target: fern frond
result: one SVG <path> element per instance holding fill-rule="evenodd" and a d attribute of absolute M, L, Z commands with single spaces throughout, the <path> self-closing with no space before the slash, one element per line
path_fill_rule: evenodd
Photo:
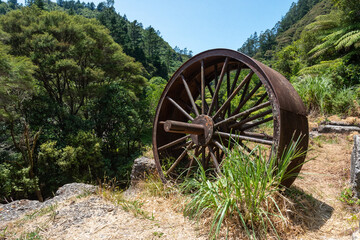
<path fill-rule="evenodd" d="M 352 46 L 353 44 L 356 48 L 358 45 L 359 42 L 360 44 L 360 30 L 357 30 L 349 32 L 344 35 L 335 43 L 337 51 L 338 50 L 344 48 L 348 48 Z"/>
<path fill-rule="evenodd" d="M 317 16 L 315 19 L 317 20 L 306 27 L 307 30 L 320 31 L 336 28 L 340 26 L 340 20 L 339 22 L 340 16 L 340 12 L 338 11 L 334 11 L 330 13 L 331 14 Z"/>
<path fill-rule="evenodd" d="M 329 69 L 334 67 L 336 65 L 341 64 L 343 60 L 341 58 L 337 59 L 328 61 L 323 61 L 318 64 L 308 67 L 304 68 L 299 71 L 299 75 L 308 75 L 317 74 L 325 72 Z"/>
<path fill-rule="evenodd" d="M 345 32 L 345 30 L 343 29 L 338 29 L 338 30 L 324 37 L 323 40 L 324 42 L 316 46 L 311 50 L 310 49 L 309 54 L 314 54 L 310 57 L 313 58 L 317 57 L 323 54 L 330 48 L 335 46 L 335 43 L 339 37 L 341 37 Z"/>

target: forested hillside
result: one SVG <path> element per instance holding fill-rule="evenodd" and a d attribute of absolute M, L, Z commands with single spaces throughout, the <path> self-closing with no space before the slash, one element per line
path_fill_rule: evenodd
<path fill-rule="evenodd" d="M 348 115 L 359 113 L 360 55 L 360 3 L 356 0 L 328 0 L 316 1 L 300 0 L 292 5 L 288 13 L 270 30 L 266 30 L 258 35 L 256 33 L 249 37 L 245 43 L 238 50 L 261 61 L 265 62 L 286 76 L 292 82 L 310 111 L 318 112 L 324 114 L 335 114 Z"/>
<path fill-rule="evenodd" d="M 136 21 L 131 22 L 114 10 L 113 1 L 103 2 L 99 4 L 70 1 L 60 1 L 56 3 L 41 0 L 27 1 L 25 6 L 19 5 L 16 0 L 6 2 L 0 1 L 0 77 L 0 200 L 24 198 L 36 198 L 40 200 L 51 195 L 57 188 L 65 183 L 75 181 L 96 183 L 106 178 L 116 178 L 124 187 L 128 183 L 129 171 L 134 158 L 141 152 L 144 145 L 151 136 L 152 117 L 155 109 L 157 100 L 168 78 L 192 53 L 186 49 L 181 50 L 177 47 L 173 49 L 162 38 L 159 31 L 150 26 L 144 29 L 141 23 Z"/>
<path fill-rule="evenodd" d="M 192 55 L 192 51 L 175 47 L 173 50 L 168 43 L 161 37 L 160 31 L 155 29 L 151 26 L 145 28 L 141 23 L 135 20 L 131 23 L 126 17 L 126 15 L 121 15 L 115 11 L 114 5 L 114 1 L 101 2 L 97 6 L 91 2 L 70 1 L 58 0 L 56 4 L 50 1 L 36 0 L 30 0 L 26 2 L 26 6 L 35 5 L 43 10 L 50 11 L 64 11 L 71 15 L 80 15 L 89 18 L 96 18 L 103 25 L 107 27 L 110 31 L 110 35 L 113 37 L 114 41 L 122 46 L 124 53 L 135 58 L 135 60 L 141 62 L 145 69 L 148 78 L 159 76 L 166 79 L 186 60 Z M 6 2 L 0 1 L 0 15 L 10 11 L 21 7 L 16 0 Z"/>

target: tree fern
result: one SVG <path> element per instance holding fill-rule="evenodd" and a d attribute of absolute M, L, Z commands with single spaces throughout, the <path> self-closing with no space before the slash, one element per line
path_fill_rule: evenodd
<path fill-rule="evenodd" d="M 345 49 L 350 47 L 352 46 L 356 47 L 354 48 L 360 47 L 360 30 L 356 30 L 349 32 L 344 35 L 335 43 L 337 51 L 338 50 L 345 48 Z"/>
<path fill-rule="evenodd" d="M 330 13 L 331 14 L 317 16 L 315 19 L 316 21 L 310 24 L 306 27 L 306 30 L 315 31 L 323 31 L 336 28 L 339 27 L 340 23 L 339 21 L 340 17 L 340 11 L 334 11 Z"/>
<path fill-rule="evenodd" d="M 327 61 L 323 61 L 318 64 L 316 64 L 312 66 L 304 68 L 299 71 L 299 75 L 309 75 L 315 74 L 327 72 L 325 71 L 332 68 L 336 65 L 337 65 L 341 64 L 343 60 L 339 58 L 338 59 Z"/>
<path fill-rule="evenodd" d="M 312 31 L 318 31 L 319 33 L 316 39 L 321 39 L 322 42 L 309 51 L 309 54 L 311 54 L 311 58 L 315 58 L 321 56 L 323 56 L 331 49 L 335 51 L 343 50 L 343 49 L 347 50 L 353 46 L 356 48 L 360 47 L 360 24 L 355 22 L 350 24 L 348 22 L 344 22 L 343 19 L 345 14 L 343 11 L 335 10 L 329 14 L 316 17 L 316 21 L 308 26 L 307 30 Z M 335 57 L 340 55 L 337 53 L 335 53 Z M 328 58 L 328 56 L 325 57 Z"/>
<path fill-rule="evenodd" d="M 322 39 L 324 42 L 318 45 L 309 52 L 311 54 L 313 54 L 312 57 L 317 57 L 324 54 L 327 50 L 333 47 L 334 47 L 335 43 L 338 39 L 340 37 L 347 32 L 346 31 L 346 30 L 340 28 L 330 34 L 326 36 Z"/>

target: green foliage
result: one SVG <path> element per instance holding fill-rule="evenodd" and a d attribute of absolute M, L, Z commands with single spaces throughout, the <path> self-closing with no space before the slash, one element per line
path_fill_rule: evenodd
<path fill-rule="evenodd" d="M 11 37 L 5 43 L 10 45 L 12 54 L 29 56 L 38 67 L 34 76 L 44 88 L 52 99 L 62 106 L 68 106 L 66 111 L 73 115 L 77 115 L 98 85 L 103 84 L 105 80 L 118 80 L 135 92 L 140 90 L 145 81 L 141 75 L 141 66 L 123 53 L 121 47 L 112 40 L 107 30 L 96 21 L 77 16 L 70 16 L 62 12 L 46 12 L 40 11 L 36 8 L 25 8 L 20 11 L 13 11 L 0 19 L 3 30 Z M 24 27 L 28 31 L 21 31 Z"/>
<path fill-rule="evenodd" d="M 164 79 L 160 77 L 154 77 L 150 79 L 148 89 L 148 99 L 150 106 L 150 112 L 152 117 L 156 116 L 155 115 L 157 105 L 163 91 L 167 83 L 168 82 Z"/>
<path fill-rule="evenodd" d="M 55 163 L 63 173 L 63 177 L 65 177 L 71 181 L 88 182 L 96 180 L 96 178 L 102 178 L 104 171 L 104 164 L 101 152 L 101 141 L 92 133 L 80 131 L 77 136 L 73 137 L 69 142 L 69 146 L 59 149 L 56 148 L 56 142 L 50 141 L 41 145 L 38 156 L 39 160 L 39 167 L 51 163 Z"/>
<path fill-rule="evenodd" d="M 1 163 L 0 166 L 0 183 L 1 181 L 0 190 L 0 194 L 3 199 L 1 200 L 7 199 L 11 199 L 11 198 L 15 199 L 27 197 L 30 197 L 33 192 L 38 188 L 38 180 L 37 178 L 34 180 L 29 177 L 29 167 L 23 167 L 16 164 L 21 162 L 21 156 L 17 156 L 7 156 L 7 162 Z"/>
<path fill-rule="evenodd" d="M 297 75 L 300 70 L 303 66 L 303 64 L 300 59 L 299 57 L 300 53 L 299 42 L 294 42 L 293 44 L 289 45 L 276 53 L 276 59 L 277 59 L 274 65 L 275 69 L 276 69 L 282 73 L 286 78 L 290 79 L 291 77 L 292 76 Z"/>
<path fill-rule="evenodd" d="M 319 0 L 298 0 L 297 2 L 292 4 L 288 12 L 272 29 L 268 29 L 262 32 L 258 36 L 256 32 L 248 38 L 242 46 L 238 51 L 242 52 L 252 57 L 259 59 L 269 60 L 273 57 L 274 51 L 279 43 L 283 47 L 284 42 L 288 42 L 292 37 L 292 32 L 288 36 L 282 33 L 286 31 L 292 27 L 296 23 L 300 20 L 316 5 L 322 1 Z M 279 37 L 279 39 L 276 38 Z"/>
<path fill-rule="evenodd" d="M 294 82 L 295 86 L 309 110 L 314 110 L 326 114 L 358 114 L 358 86 L 360 82 L 360 28 L 359 21 L 360 17 L 359 2 L 354 0 L 299 1 L 293 4 L 286 16 L 280 21 L 275 31 L 276 43 L 267 45 L 270 40 L 260 41 L 261 36 L 253 35 L 244 43 L 243 48 L 256 58 L 261 60 L 265 59 L 276 69 Z"/>
<path fill-rule="evenodd" d="M 277 35 L 277 44 L 276 49 L 280 49 L 290 44 L 295 41 L 299 40 L 303 31 L 306 26 L 313 22 L 316 17 L 320 15 L 324 15 L 329 13 L 333 7 L 333 3 L 332 0 L 322 0 L 312 7 L 309 10 L 302 18 L 292 24 L 287 30 L 282 32 Z"/>
<path fill-rule="evenodd" d="M 355 23 L 360 21 L 360 6 L 358 1 L 356 0 L 333 0 L 336 4 L 346 15 L 344 16 L 344 20 L 351 23 Z"/>
<path fill-rule="evenodd" d="M 298 158 L 301 154 L 296 148 L 298 142 L 293 142 L 278 163 L 276 155 L 268 160 L 263 151 L 259 146 L 255 147 L 249 154 L 243 152 L 240 146 L 235 147 L 231 152 L 226 153 L 226 158 L 222 164 L 221 173 L 217 176 L 209 175 L 202 167 L 201 163 L 199 163 L 199 169 L 194 178 L 188 179 L 183 185 L 183 191 L 190 193 L 190 198 L 185 208 L 185 214 L 192 216 L 201 216 L 208 212 L 213 213 L 211 230 L 212 234 L 212 238 L 217 238 L 221 228 L 226 219 L 234 222 L 243 228 L 249 237 L 253 238 L 262 237 L 271 232 L 278 237 L 276 230 L 275 222 L 281 221 L 285 221 L 280 208 L 276 199 L 277 192 L 281 189 L 280 184 L 284 179 L 291 176 L 285 173 L 292 159 Z"/>
<path fill-rule="evenodd" d="M 19 112 L 17 111 L 23 101 L 30 96 L 32 90 L 34 86 L 32 75 L 34 71 L 34 67 L 28 58 L 24 57 L 16 57 L 8 54 L 9 48 L 0 42 L 0 120 L 9 122 L 14 120 L 19 117 Z M 4 40 L 9 37 L 4 33 L 0 32 L 0 40 L 2 35 Z"/>
<path fill-rule="evenodd" d="M 185 61 L 191 53 L 179 53 L 172 49 L 168 43 L 162 39 L 160 31 L 156 30 L 151 26 L 144 28 L 142 24 L 136 21 L 130 22 L 126 19 L 126 16 L 122 16 L 116 12 L 114 8 L 105 8 L 97 15 L 97 19 L 110 30 L 111 35 L 117 43 L 123 46 L 125 53 L 133 57 L 138 61 L 142 63 L 149 75 L 149 78 L 158 76 L 168 80 L 169 74 L 175 71 L 183 61 Z"/>
<path fill-rule="evenodd" d="M 125 54 L 122 49 L 111 37 L 108 30 L 95 19 L 89 19 L 79 16 L 72 16 L 60 11 L 46 12 L 33 5 L 0 16 L 0 79 L 1 83 L 0 110 L 1 142 L 5 144 L 5 148 L 1 149 L 0 160 L 2 178 L 7 178 L 4 189 L 0 189 L 0 193 L 13 198 L 30 197 L 34 191 L 41 201 L 41 189 L 47 197 L 62 184 L 71 181 L 95 181 L 106 173 L 127 181 L 132 161 L 141 147 L 141 138 L 150 126 L 147 98 L 145 72 L 141 64 Z M 15 160 L 7 156 L 20 153 L 22 157 Z M 30 187 L 26 179 L 30 179 L 35 187 Z M 11 173 L 5 169 L 12 169 Z"/>
<path fill-rule="evenodd" d="M 360 205 L 360 199 L 356 199 L 354 196 L 353 191 L 348 186 L 341 191 L 341 195 L 339 199 L 344 203 L 350 205 Z"/>
<path fill-rule="evenodd" d="M 306 76 L 304 77 L 300 77 L 293 81 L 295 88 L 298 92 L 303 101 L 309 110 L 317 111 L 323 114 L 342 114 L 344 113 L 349 114 L 356 113 L 358 105 L 357 101 L 358 97 L 358 90 L 352 87 L 346 88 L 338 88 L 330 77 L 322 76 L 324 77 L 316 77 Z"/>

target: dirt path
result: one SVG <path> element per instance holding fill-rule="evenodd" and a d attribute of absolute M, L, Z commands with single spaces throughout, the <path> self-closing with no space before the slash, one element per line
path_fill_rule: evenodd
<path fill-rule="evenodd" d="M 312 148 L 309 152 L 307 159 L 312 159 L 303 166 L 302 172 L 303 178 L 298 178 L 294 184 L 294 188 L 298 188 L 309 196 L 300 198 L 307 209 L 306 208 L 303 213 L 308 222 L 304 226 L 306 233 L 297 237 L 299 239 L 351 239 L 351 234 L 359 225 L 359 215 L 357 210 L 347 205 L 340 201 L 341 193 L 348 185 L 350 174 L 350 158 L 353 144 L 352 135 L 340 134 L 327 134 L 310 140 L 310 144 Z"/>

